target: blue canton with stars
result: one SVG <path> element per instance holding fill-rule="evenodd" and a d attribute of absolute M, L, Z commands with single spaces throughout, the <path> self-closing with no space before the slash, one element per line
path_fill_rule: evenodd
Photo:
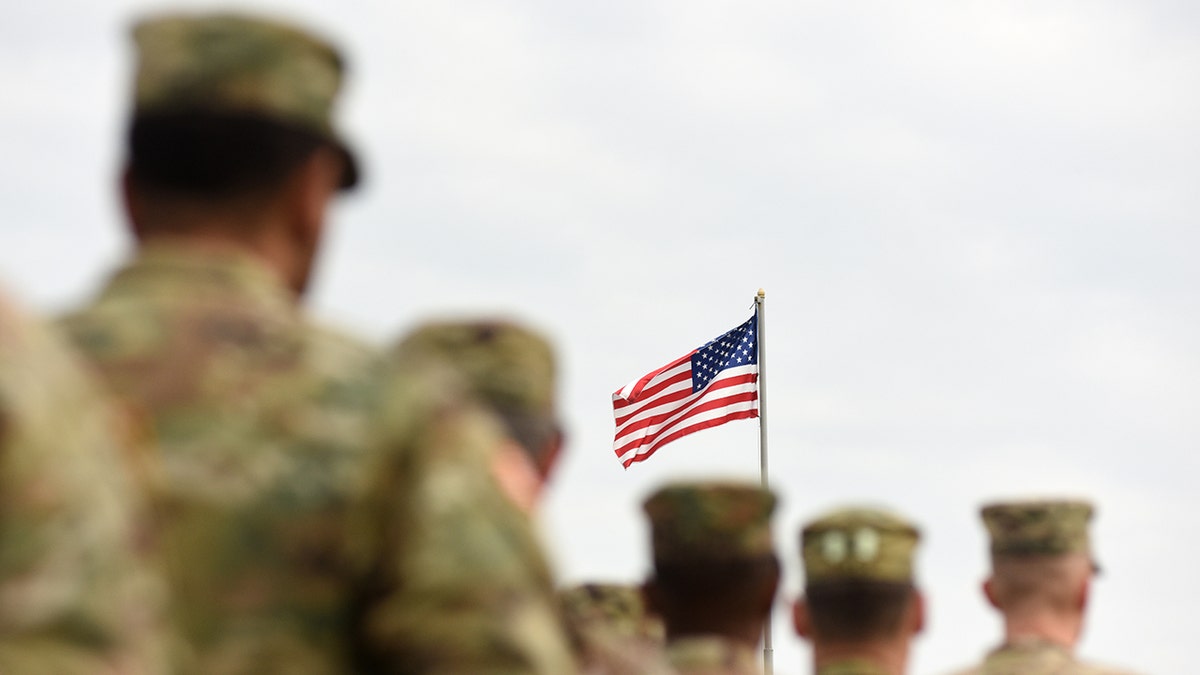
<path fill-rule="evenodd" d="M 697 349 L 691 358 L 691 374 L 694 393 L 704 388 L 726 368 L 757 364 L 757 351 L 755 339 L 756 314 L 746 322 Z"/>

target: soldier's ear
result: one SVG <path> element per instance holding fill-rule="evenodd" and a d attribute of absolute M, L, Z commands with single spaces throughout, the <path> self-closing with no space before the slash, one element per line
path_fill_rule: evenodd
<path fill-rule="evenodd" d="M 1076 610 L 1082 614 L 1086 610 L 1090 596 L 1091 579 L 1090 575 L 1082 580 L 1077 596 L 1076 606 Z"/>
<path fill-rule="evenodd" d="M 914 590 L 911 604 L 910 605 L 910 628 L 911 634 L 918 634 L 922 632 L 925 626 L 926 618 L 926 604 L 923 594 L 918 590 Z"/>
<path fill-rule="evenodd" d="M 321 147 L 315 151 L 295 169 L 284 184 L 283 193 L 288 203 L 294 234 L 306 242 L 318 240 L 325 219 L 325 215 L 330 201 L 337 193 L 343 171 L 344 161 L 333 149 Z"/>
<path fill-rule="evenodd" d="M 991 606 L 999 610 L 1001 607 L 998 601 L 996 594 L 993 577 L 989 577 L 981 583 L 982 592 Z"/>
<path fill-rule="evenodd" d="M 553 471 L 561 458 L 565 439 L 564 435 L 561 431 L 557 431 L 546 441 L 546 445 L 538 455 L 536 463 L 538 472 L 543 482 L 548 482 Z"/>
<path fill-rule="evenodd" d="M 802 595 L 793 603 L 792 610 L 793 626 L 798 636 L 811 641 L 812 637 L 812 629 L 811 620 L 805 599 Z"/>

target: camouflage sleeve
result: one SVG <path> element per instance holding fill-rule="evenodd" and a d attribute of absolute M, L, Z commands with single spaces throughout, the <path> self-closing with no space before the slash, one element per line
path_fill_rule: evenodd
<path fill-rule="evenodd" d="M 576 670 L 553 598 L 550 576 L 528 522 L 503 495 L 493 479 L 489 464 L 492 452 L 506 440 L 499 422 L 464 400 L 449 374 L 398 363 L 390 376 L 384 402 L 380 442 L 384 450 L 363 518 L 374 545 L 367 553 L 369 574 L 359 613 L 360 651 L 370 672 L 423 673 L 569 674 Z"/>
<path fill-rule="evenodd" d="M 26 673 L 164 673 L 161 634 L 157 632 L 163 598 L 163 587 L 135 546 L 137 498 L 125 469 L 114 417 L 65 345 L 44 328 L 30 323 L 0 299 L 0 673 L 15 675 Z"/>

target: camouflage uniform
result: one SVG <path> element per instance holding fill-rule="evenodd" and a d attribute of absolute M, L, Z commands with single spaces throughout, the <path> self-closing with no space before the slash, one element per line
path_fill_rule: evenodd
<path fill-rule="evenodd" d="M 889 675 L 886 671 L 880 668 L 875 664 L 868 661 L 861 660 L 847 659 L 848 660 L 831 661 L 816 669 L 816 675 Z"/>
<path fill-rule="evenodd" d="M 403 513 L 404 531 L 380 540 L 381 552 L 372 556 L 371 593 L 364 616 L 371 670 L 440 673 L 521 673 L 566 674 L 577 671 L 553 592 L 553 576 L 532 522 L 497 486 L 492 469 L 498 448 L 520 436 L 510 423 L 553 424 L 554 366 L 548 343 L 523 328 L 505 322 L 455 322 L 424 326 L 406 338 L 391 355 L 392 387 L 385 398 L 390 438 L 414 438 L 401 421 L 428 395 L 412 391 L 412 383 L 457 376 L 461 387 L 493 415 L 463 410 L 462 415 L 473 420 L 454 431 L 475 436 L 474 441 L 425 440 L 417 451 L 390 455 L 407 458 L 405 463 L 381 467 L 372 495 L 380 502 L 364 512 L 369 520 L 381 514 Z M 411 476 L 423 476 L 422 483 L 414 484 Z"/>
<path fill-rule="evenodd" d="M 162 561 L 175 600 L 173 617 L 187 644 L 177 661 L 184 671 L 209 674 L 264 672 L 343 673 L 346 593 L 352 573 L 343 523 L 363 488 L 366 447 L 377 361 L 370 349 L 310 324 L 280 282 L 254 260 L 234 255 L 212 256 L 166 247 L 147 247 L 114 277 L 93 304 L 65 318 L 64 327 L 129 410 L 142 419 L 159 451 L 163 479 L 151 488 L 159 508 Z"/>
<path fill-rule="evenodd" d="M 365 454 L 379 358 L 370 348 L 310 323 L 281 278 L 248 253 L 206 253 L 183 244 L 145 244 L 90 304 L 65 318 L 62 325 L 140 426 L 159 470 L 147 488 L 156 505 L 160 561 L 173 595 L 172 620 L 182 639 L 173 659 L 184 673 L 342 673 L 348 658 L 346 630 L 353 567 L 347 549 L 345 521 L 365 482 Z M 139 57 L 134 90 L 134 116 L 186 113 L 251 114 L 309 131 L 341 147 L 332 129 L 330 111 L 341 80 L 341 61 L 331 47 L 295 29 L 269 21 L 231 15 L 193 16 L 171 15 L 140 22 L 133 31 Z"/>
<path fill-rule="evenodd" d="M 832 511 L 806 524 L 801 531 L 801 556 L 804 569 L 806 593 L 822 587 L 861 582 L 911 587 L 914 581 L 914 556 L 920 535 L 915 525 L 896 514 L 873 508 L 851 507 Z M 855 658 L 846 658 L 819 663 L 816 668 L 817 675 L 884 675 L 881 667 L 869 658 L 869 652 Z"/>
<path fill-rule="evenodd" d="M 1093 557 L 1088 528 L 1094 509 L 1090 503 L 1073 500 L 1034 500 L 991 504 L 981 509 L 981 517 L 990 536 L 990 549 L 993 556 L 1057 556 L 1071 554 L 1082 554 Z M 1127 671 L 1086 664 L 1077 660 L 1069 648 L 1032 637 L 1010 641 L 989 653 L 980 666 L 962 671 L 961 675 L 1014 675 L 1018 674 L 1073 675 L 1128 675 Z M 1093 558 L 1093 568 L 1099 570 Z"/>
<path fill-rule="evenodd" d="M 163 588 L 140 551 L 145 534 L 139 513 L 141 507 L 125 463 L 122 426 L 66 345 L 56 336 L 29 322 L 0 297 L 0 674 L 13 675 L 54 673 L 58 675 L 162 673 L 166 671 L 162 630 Z"/>
<path fill-rule="evenodd" d="M 776 503 L 775 495 L 762 488 L 742 483 L 715 482 L 711 483 L 680 483 L 666 486 L 649 497 L 643 505 L 650 522 L 655 566 L 684 563 L 695 560 L 721 560 L 754 559 L 774 555 L 770 518 Z M 672 636 L 669 624 L 665 655 L 670 666 L 683 675 L 749 675 L 761 672 L 756 647 L 719 635 Z"/>
<path fill-rule="evenodd" d="M 1131 675 L 1126 671 L 1113 669 L 1084 663 L 1077 661 L 1071 651 L 1060 645 L 1034 639 L 1015 641 L 1000 647 L 989 653 L 981 666 L 963 671 L 958 675 Z"/>
<path fill-rule="evenodd" d="M 762 672 L 760 653 L 751 646 L 715 636 L 703 636 L 672 640 L 666 647 L 666 658 L 671 667 L 681 675 L 757 675 Z"/>

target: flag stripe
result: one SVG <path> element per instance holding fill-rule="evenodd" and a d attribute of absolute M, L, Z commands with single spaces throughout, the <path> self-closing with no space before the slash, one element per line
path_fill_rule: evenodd
<path fill-rule="evenodd" d="M 641 397 L 645 388 L 653 381 L 667 371 L 672 371 L 679 366 L 688 366 L 684 372 L 690 371 L 690 360 L 696 349 L 627 385 L 614 394 L 614 401 L 618 395 L 623 399 L 635 401 Z"/>
<path fill-rule="evenodd" d="M 747 403 L 757 406 L 757 392 L 752 391 L 708 401 L 690 408 L 681 414 L 673 416 L 670 420 L 644 429 L 640 431 L 634 431 L 627 435 L 628 441 L 614 449 L 618 456 L 622 456 L 630 449 L 635 449 L 640 446 L 648 444 L 655 444 L 659 438 L 668 435 L 673 430 L 691 418 L 715 411 L 720 412 L 725 408 Z"/>
<path fill-rule="evenodd" d="M 718 426 L 734 420 L 755 418 L 759 417 L 756 401 L 745 409 L 728 411 L 722 416 L 710 419 L 706 419 L 678 430 L 661 438 L 649 446 L 633 451 L 627 452 L 622 461 L 623 466 L 627 468 L 634 463 L 644 461 L 661 447 L 677 439 L 695 432 Z"/>
<path fill-rule="evenodd" d="M 655 396 L 664 389 L 683 382 L 687 385 L 688 391 L 692 389 L 690 361 L 674 367 L 668 371 L 664 371 L 652 381 L 643 383 L 645 384 L 636 394 L 632 393 L 628 396 L 622 396 L 622 392 L 615 393 L 613 397 L 615 411 L 643 402 Z"/>
<path fill-rule="evenodd" d="M 713 381 L 706 389 L 692 393 L 690 385 L 685 388 L 671 390 L 650 401 L 647 401 L 636 409 L 616 419 L 618 438 L 639 427 L 648 424 L 650 420 L 657 421 L 676 413 L 683 407 L 693 404 L 706 397 L 727 396 L 733 393 L 725 390 L 735 386 L 740 391 L 756 391 L 756 374 L 751 373 L 737 374 Z M 662 410 L 669 411 L 663 414 Z"/>

